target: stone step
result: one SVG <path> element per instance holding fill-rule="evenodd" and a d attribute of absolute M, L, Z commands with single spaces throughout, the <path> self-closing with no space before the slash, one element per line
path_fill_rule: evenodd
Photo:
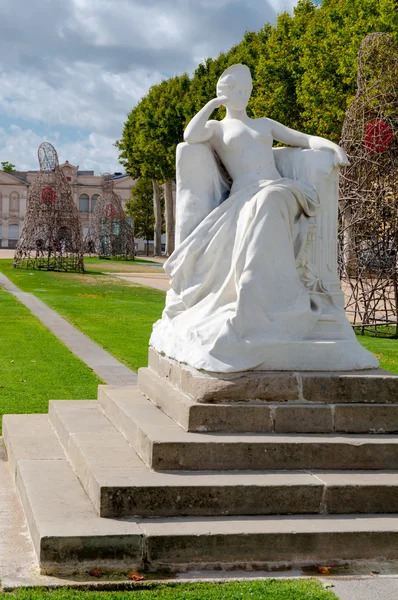
<path fill-rule="evenodd" d="M 142 520 L 138 523 L 145 534 L 147 559 L 151 569 L 155 571 L 173 570 L 226 569 L 248 568 L 253 570 L 262 568 L 270 570 L 293 567 L 348 564 L 371 559 L 392 560 L 398 558 L 398 519 L 393 516 L 339 516 L 307 515 L 306 516 L 198 518 L 182 518 Z"/>
<path fill-rule="evenodd" d="M 4 418 L 5 443 L 8 455 L 13 457 L 15 477 L 42 572 L 53 574 L 83 573 L 94 568 L 108 572 L 117 572 L 143 568 L 149 572 L 209 569 L 264 568 L 269 570 L 285 567 L 343 564 L 378 558 L 388 560 L 398 560 L 398 515 L 314 515 L 230 517 L 189 517 L 146 519 L 105 519 L 97 516 L 92 505 L 64 454 L 46 415 L 12 415 Z"/>
<path fill-rule="evenodd" d="M 150 368 L 140 368 L 138 379 L 138 387 L 141 392 L 187 431 L 196 432 L 262 433 L 266 432 L 287 433 L 394 433 L 398 432 L 398 404 L 346 403 L 339 404 L 307 402 L 299 400 L 280 402 L 265 402 L 261 401 L 218 403 L 210 403 L 196 402 Z M 100 386 L 99 394 L 109 393 L 109 386 Z M 135 390 L 135 386 L 127 386 L 125 390 L 126 397 Z"/>
<path fill-rule="evenodd" d="M 255 370 L 237 373 L 210 373 L 198 370 L 161 355 L 150 347 L 148 357 L 148 366 L 164 380 L 172 385 L 196 402 L 215 403 L 259 401 L 264 402 L 274 402 L 297 401 L 328 403 L 372 403 L 391 404 L 398 403 L 398 376 L 380 369 L 373 369 L 361 371 L 335 372 L 311 372 L 267 371 Z"/>
<path fill-rule="evenodd" d="M 21 500 L 36 554 L 42 572 L 64 574 L 88 571 L 93 568 L 101 569 L 105 568 L 117 571 L 142 567 L 143 547 L 143 533 L 135 521 L 120 521 L 100 518 L 82 487 L 67 458 L 51 426 L 47 415 L 8 415 L 3 418 L 4 439 L 11 468 Z"/>
<path fill-rule="evenodd" d="M 156 470 L 278 470 L 314 469 L 341 470 L 347 469 L 358 470 L 394 470 L 398 464 L 398 436 L 391 435 L 319 434 L 247 434 L 193 433 L 184 431 L 180 426 L 141 394 L 137 389 L 126 396 L 122 390 L 115 388 L 99 395 L 99 403 L 110 421 L 126 438 L 147 466 Z"/>
<path fill-rule="evenodd" d="M 52 401 L 50 405 L 50 415 L 59 436 L 63 441 L 70 461 L 98 513 L 104 517 L 138 516 L 142 517 L 251 515 L 371 512 L 378 513 L 398 512 L 398 474 L 393 472 L 384 473 L 348 472 L 335 473 L 315 472 L 192 472 L 181 471 L 176 473 L 154 472 L 146 467 L 125 439 L 113 427 L 104 415 L 88 408 L 75 401 Z M 95 426 L 99 429 L 100 433 L 95 433 Z"/>

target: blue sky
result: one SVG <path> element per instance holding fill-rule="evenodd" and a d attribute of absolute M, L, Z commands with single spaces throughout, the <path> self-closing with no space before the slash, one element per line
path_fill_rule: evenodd
<path fill-rule="evenodd" d="M 246 30 L 257 30 L 267 21 L 274 22 L 277 14 L 285 10 L 291 11 L 296 0 L 0 0 L 0 159 L 12 162 L 21 170 L 37 168 L 37 147 L 44 140 L 51 141 L 58 150 L 60 161 L 68 160 L 84 169 L 93 169 L 97 173 L 120 170 L 114 141 L 120 137 L 126 115 L 152 85 L 167 77 L 184 72 L 191 73 L 199 61 L 210 56 L 214 57 L 240 40 Z"/>

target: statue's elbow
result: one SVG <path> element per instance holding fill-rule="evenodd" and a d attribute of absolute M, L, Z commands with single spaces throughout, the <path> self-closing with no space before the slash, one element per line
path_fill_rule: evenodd
<path fill-rule="evenodd" d="M 188 143 L 195 143 L 195 141 L 194 137 L 191 133 L 186 130 L 185 129 L 183 137 L 185 142 Z"/>

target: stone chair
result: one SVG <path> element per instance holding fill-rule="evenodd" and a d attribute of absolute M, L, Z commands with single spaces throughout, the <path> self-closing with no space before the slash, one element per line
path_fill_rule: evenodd
<path fill-rule="evenodd" d="M 306 254 L 308 261 L 312 264 L 323 287 L 328 290 L 337 306 L 344 309 L 344 297 L 341 291 L 337 268 L 338 187 L 339 169 L 334 166 L 333 153 L 328 151 L 318 151 L 296 148 L 273 148 L 276 166 L 281 176 L 297 180 L 304 184 L 315 188 L 318 194 L 321 206 L 316 219 L 310 219 L 307 240 Z M 177 148 L 177 192 L 176 215 L 176 247 L 188 236 L 205 217 L 227 197 L 230 185 L 228 175 L 208 144 L 194 144 L 180 143 Z"/>

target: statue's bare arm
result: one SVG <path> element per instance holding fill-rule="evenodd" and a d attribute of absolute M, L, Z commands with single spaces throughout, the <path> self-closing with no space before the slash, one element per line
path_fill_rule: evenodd
<path fill-rule="evenodd" d="M 220 96 L 209 101 L 192 119 L 187 126 L 184 133 L 184 140 L 189 143 L 199 143 L 208 141 L 212 136 L 218 124 L 218 121 L 214 121 L 208 120 L 214 110 L 224 104 L 226 100 L 225 96 Z"/>
<path fill-rule="evenodd" d="M 347 156 L 344 150 L 336 144 L 322 137 L 308 135 L 287 127 L 276 121 L 266 118 L 267 119 L 260 119 L 267 124 L 274 139 L 287 145 L 316 150 L 322 150 L 326 149 L 334 151 L 335 157 L 335 165 L 339 165 L 343 166 L 349 164 Z"/>

